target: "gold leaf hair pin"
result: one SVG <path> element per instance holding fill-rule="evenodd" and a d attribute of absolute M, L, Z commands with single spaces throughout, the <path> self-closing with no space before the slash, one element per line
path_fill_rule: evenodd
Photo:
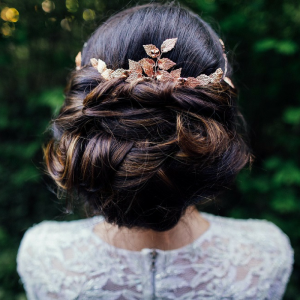
<path fill-rule="evenodd" d="M 223 41 L 224 40 L 220 39 L 219 40 L 222 46 L 223 52 L 223 56 L 225 61 L 224 74 L 223 80 L 229 85 L 233 88 L 235 88 L 235 87 L 232 82 L 230 78 L 226 77 L 227 70 L 227 66 L 228 62 L 227 57 L 225 50 L 225 46 Z"/>
<path fill-rule="evenodd" d="M 234 88 L 234 86 L 229 78 L 225 77 L 227 70 L 227 58 L 223 41 L 219 39 L 223 49 L 223 54 L 225 61 L 224 73 L 220 67 L 213 73 L 208 76 L 204 74 L 201 74 L 197 77 L 189 77 L 185 78 L 181 77 L 181 68 L 173 70 L 169 72 L 167 71 L 177 64 L 168 58 L 161 58 L 162 54 L 170 51 L 174 48 L 178 38 L 173 38 L 164 40 L 159 50 L 154 44 L 143 45 L 147 55 L 152 58 L 144 58 L 139 61 L 134 61 L 129 58 L 129 68 L 128 70 L 120 68 L 116 70 L 108 69 L 105 62 L 100 59 L 92 58 L 90 60 L 91 64 L 101 75 L 106 81 L 115 78 L 126 78 L 125 82 L 130 82 L 153 79 L 163 82 L 171 81 L 169 82 L 176 82 L 176 86 L 181 85 L 190 87 L 203 86 L 210 84 L 215 84 L 219 82 L 223 79 L 229 85 Z M 81 68 L 81 52 L 79 52 L 75 59 L 77 71 Z"/>

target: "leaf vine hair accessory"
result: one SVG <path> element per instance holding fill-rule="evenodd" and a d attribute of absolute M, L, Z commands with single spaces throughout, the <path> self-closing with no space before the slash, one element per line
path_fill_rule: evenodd
<path fill-rule="evenodd" d="M 162 54 L 169 52 L 174 48 L 178 38 L 171 38 L 164 41 L 159 50 L 155 45 L 151 44 L 143 45 L 147 55 L 152 58 L 144 58 L 138 61 L 136 61 L 129 59 L 129 68 L 128 70 L 121 68 L 116 70 L 108 69 L 105 62 L 101 59 L 91 58 L 90 60 L 91 64 L 101 75 L 106 81 L 115 78 L 126 78 L 125 82 L 135 82 L 143 80 L 149 80 L 154 79 L 163 82 L 174 82 L 178 85 L 188 86 L 193 88 L 197 86 L 205 86 L 209 84 L 214 84 L 219 83 L 222 79 L 234 89 L 234 86 L 229 78 L 225 77 L 227 70 L 227 58 L 223 41 L 219 39 L 223 49 L 223 54 L 225 61 L 224 73 L 220 67 L 213 73 L 208 76 L 204 74 L 201 74 L 197 77 L 189 77 L 185 78 L 181 77 L 181 72 L 182 68 L 172 70 L 169 72 L 167 71 L 177 64 L 168 58 L 161 58 Z M 81 68 L 81 52 L 79 52 L 75 59 L 77 71 Z"/>
<path fill-rule="evenodd" d="M 224 40 L 220 39 L 219 40 L 222 46 L 223 52 L 223 56 L 225 61 L 224 74 L 223 80 L 233 88 L 235 88 L 235 87 L 232 82 L 230 78 L 226 77 L 227 70 L 227 66 L 228 62 L 227 57 L 225 50 L 225 46 L 223 41 Z"/>
<path fill-rule="evenodd" d="M 81 52 L 79 52 L 76 57 L 75 59 L 76 69 L 76 70 L 80 70 L 81 68 Z"/>

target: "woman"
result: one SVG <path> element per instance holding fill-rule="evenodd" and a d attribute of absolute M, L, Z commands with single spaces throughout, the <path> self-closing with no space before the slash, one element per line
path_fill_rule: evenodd
<path fill-rule="evenodd" d="M 53 121 L 53 138 L 45 149 L 45 158 L 48 171 L 60 188 L 82 200 L 87 211 L 96 217 L 72 222 L 43 222 L 28 230 L 23 239 L 18 254 L 18 269 L 29 299 L 258 299 L 281 299 L 292 269 L 293 253 L 287 236 L 272 223 L 262 220 L 237 220 L 198 212 L 196 206 L 210 201 L 231 184 L 237 174 L 252 158 L 241 131 L 243 120 L 236 103 L 237 92 L 230 78 L 231 70 L 227 62 L 224 45 L 209 25 L 196 15 L 176 5 L 149 4 L 132 8 L 118 13 L 98 28 L 87 42 L 76 59 L 77 68 L 72 72 L 65 94 L 65 102 L 59 114 Z"/>

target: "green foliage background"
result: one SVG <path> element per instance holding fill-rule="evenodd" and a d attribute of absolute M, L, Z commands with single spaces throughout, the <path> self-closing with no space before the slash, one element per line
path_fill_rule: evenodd
<path fill-rule="evenodd" d="M 53 184 L 43 173 L 41 144 L 47 139 L 46 129 L 49 121 L 63 102 L 63 90 L 68 72 L 74 67 L 74 58 L 96 26 L 118 11 L 138 2 L 118 0 L 80 0 L 54 1 L 55 9 L 47 13 L 42 8 L 42 0 L 0 0 L 0 8 L 13 7 L 19 11 L 19 20 L 14 23 L 0 19 L 0 175 L 0 299 L 26 299 L 16 271 L 16 254 L 22 236 L 27 228 L 45 219 L 68 220 L 79 216 L 64 214 L 63 206 L 49 187 Z M 239 218 L 263 218 L 274 222 L 289 236 L 295 252 L 294 270 L 285 295 L 285 299 L 300 299 L 300 220 L 300 164 L 299 160 L 300 134 L 300 63 L 299 56 L 300 4 L 293 0 L 254 0 L 250 1 L 232 0 L 184 0 L 180 2 L 201 15 L 221 35 L 229 52 L 229 59 L 236 61 L 234 79 L 240 90 L 240 106 L 248 122 L 251 141 L 256 160 L 251 171 L 245 169 L 239 176 L 235 186 L 208 210 L 222 215 Z M 95 19 L 92 12 L 84 9 L 92 9 L 95 13 Z"/>

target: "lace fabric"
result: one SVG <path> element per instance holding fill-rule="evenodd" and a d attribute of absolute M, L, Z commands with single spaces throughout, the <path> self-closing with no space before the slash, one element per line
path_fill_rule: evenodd
<path fill-rule="evenodd" d="M 133 251 L 117 248 L 101 240 L 93 231 L 95 224 L 104 220 L 102 217 L 66 222 L 45 221 L 29 229 L 22 240 L 17 257 L 17 268 L 29 300 L 38 299 L 96 299 L 121 300 L 146 299 L 169 300 L 215 299 L 249 300 L 282 299 L 293 266 L 293 252 L 288 237 L 273 223 L 263 220 L 242 220 L 220 217 L 205 213 L 200 214 L 210 222 L 210 228 L 192 243 L 182 248 L 166 251 L 146 248 L 141 251 Z"/>

